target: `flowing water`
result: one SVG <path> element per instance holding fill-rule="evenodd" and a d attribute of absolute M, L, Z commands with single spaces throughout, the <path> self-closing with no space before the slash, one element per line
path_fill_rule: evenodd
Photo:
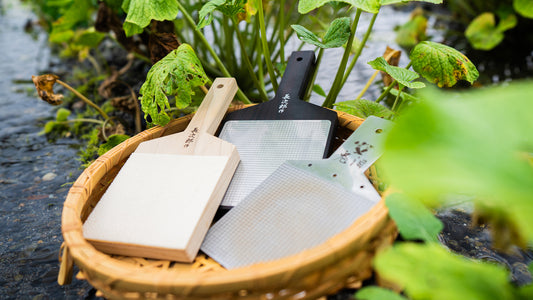
<path fill-rule="evenodd" d="M 81 172 L 80 163 L 76 159 L 78 150 L 83 146 L 75 139 L 65 138 L 50 142 L 40 132 L 44 123 L 54 117 L 55 111 L 53 107 L 37 98 L 30 76 L 45 72 L 57 60 L 47 47 L 47 36 L 41 33 L 25 34 L 24 28 L 28 20 L 35 21 L 36 17 L 16 0 L 0 1 L 0 105 L 0 298 L 4 299 L 72 299 L 95 298 L 94 290 L 87 282 L 74 279 L 72 284 L 62 287 L 55 282 L 59 268 L 58 256 L 62 241 L 61 230 L 61 219 L 62 205 L 71 184 Z M 351 100 L 355 98 L 374 71 L 366 63 L 383 53 L 387 45 L 398 48 L 394 42 L 394 26 L 404 23 L 409 17 L 409 12 L 384 9 L 378 17 L 367 48 L 363 53 L 357 66 L 340 95 L 343 100 Z M 335 49 L 327 52 L 316 81 L 327 89 L 333 80 L 334 74 L 343 50 Z M 375 99 L 380 93 L 379 86 L 372 86 L 364 98 Z M 350 299 L 352 291 L 347 291 L 331 297 L 331 299 Z M 360 25 L 367 26 L 370 16 L 364 15 Z M 319 104 L 324 100 L 315 94 L 311 101 Z M 404 59 L 400 65 L 408 63 Z M 361 33 L 367 28 L 360 28 Z"/>

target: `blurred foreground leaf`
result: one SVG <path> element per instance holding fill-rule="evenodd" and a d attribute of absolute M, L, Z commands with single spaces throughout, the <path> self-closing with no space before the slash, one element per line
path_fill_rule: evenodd
<path fill-rule="evenodd" d="M 502 42 L 504 38 L 504 31 L 515 27 L 517 23 L 517 17 L 513 14 L 507 14 L 504 18 L 500 18 L 499 24 L 496 27 L 495 15 L 491 12 L 485 12 L 476 17 L 468 26 L 465 32 L 466 37 L 475 49 L 484 50 L 491 50 Z"/>
<path fill-rule="evenodd" d="M 523 241 L 533 241 L 533 171 L 533 166 L 530 161 L 533 151 L 533 136 L 530 131 L 533 127 L 531 94 L 533 94 L 533 82 L 512 83 L 505 87 L 489 88 L 473 92 L 456 94 L 434 91 L 423 93 L 424 100 L 415 104 L 399 118 L 386 143 L 386 151 L 382 159 L 383 167 L 386 177 L 392 185 L 408 194 L 429 204 L 438 204 L 452 194 L 466 194 L 474 197 L 477 204 L 507 220 L 510 228 L 516 228 Z"/>
<path fill-rule="evenodd" d="M 438 242 L 438 235 L 443 228 L 442 222 L 432 214 L 432 212 L 420 202 L 403 194 L 398 193 L 394 193 L 386 196 L 386 203 L 390 216 L 395 222 L 403 238 L 407 240 L 422 240 L 428 242 Z"/>
<path fill-rule="evenodd" d="M 380 253 L 376 258 L 374 263 L 378 273 L 385 279 L 393 281 L 403 287 L 410 299 L 438 300 L 461 299 L 477 300 L 496 299 L 513 299 L 514 288 L 508 281 L 508 275 L 505 269 L 492 264 L 477 262 L 452 253 L 435 243 L 425 244 L 401 243 Z"/>

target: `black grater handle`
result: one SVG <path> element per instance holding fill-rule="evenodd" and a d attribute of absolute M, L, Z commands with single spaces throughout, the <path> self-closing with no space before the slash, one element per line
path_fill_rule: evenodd
<path fill-rule="evenodd" d="M 308 87 L 310 78 L 311 78 L 315 68 L 315 55 L 314 51 L 294 51 L 288 59 L 287 66 L 284 73 L 273 101 L 280 103 L 287 100 L 288 97 L 292 100 L 301 100 L 305 97 L 305 93 Z"/>

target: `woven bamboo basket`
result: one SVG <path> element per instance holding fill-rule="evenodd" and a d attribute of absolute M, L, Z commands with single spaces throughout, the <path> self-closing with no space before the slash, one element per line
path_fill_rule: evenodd
<path fill-rule="evenodd" d="M 398 232 L 382 200 L 367 213 L 354 222 L 350 227 L 318 246 L 282 259 L 227 271 L 214 261 L 200 253 L 192 264 L 104 254 L 97 250 L 83 238 L 82 225 L 125 161 L 141 142 L 184 130 L 191 119 L 190 115 L 175 120 L 164 127 L 154 127 L 131 138 L 114 148 L 99 158 L 79 176 L 67 195 L 62 214 L 62 231 L 64 239 L 61 257 L 61 265 L 58 281 L 61 285 L 71 283 L 74 263 L 79 269 L 76 279 L 85 279 L 98 290 L 98 295 L 116 299 L 316 299 L 347 287 L 354 288 L 361 286 L 362 281 L 371 277 L 373 272 L 371 262 L 377 250 L 392 244 Z M 337 146 L 364 121 L 346 113 L 338 112 L 339 126 L 337 133 Z M 228 112 L 244 107 L 231 107 Z"/>

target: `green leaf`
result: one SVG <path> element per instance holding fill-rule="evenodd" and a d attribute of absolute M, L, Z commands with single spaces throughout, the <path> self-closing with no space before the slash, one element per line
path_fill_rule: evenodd
<path fill-rule="evenodd" d="M 302 26 L 296 24 L 291 26 L 296 32 L 299 39 L 305 42 L 316 46 L 324 49 L 331 48 L 340 47 L 346 43 L 350 35 L 350 19 L 346 17 L 338 18 L 333 21 L 321 41 L 318 36 L 309 30 Z"/>
<path fill-rule="evenodd" d="M 404 194 L 396 193 L 386 196 L 386 204 L 389 210 L 389 214 L 396 224 L 402 237 L 407 240 L 414 240 L 418 239 L 427 242 L 438 242 L 438 235 L 443 228 L 442 222 L 431 213 L 422 203 L 415 199 L 411 198 Z"/>
<path fill-rule="evenodd" d="M 340 47 L 345 44 L 348 40 L 350 35 L 350 20 L 347 16 L 342 18 L 338 18 L 333 21 L 324 36 L 323 40 L 324 48 L 333 48 Z"/>
<path fill-rule="evenodd" d="M 107 142 L 101 144 L 98 149 L 98 155 L 100 155 L 100 156 L 104 154 L 111 149 L 129 138 L 131 138 L 127 135 L 118 134 L 114 134 L 110 136 L 109 137 L 107 141 Z"/>
<path fill-rule="evenodd" d="M 421 2 L 426 2 L 438 4 L 442 3 L 442 0 L 384 0 L 341 0 L 337 1 L 327 0 L 300 0 L 298 6 L 298 12 L 301 14 L 305 14 L 330 2 L 341 2 L 346 3 L 355 7 L 371 13 L 378 13 L 381 6 L 386 5 L 416 1 Z"/>
<path fill-rule="evenodd" d="M 508 281 L 508 274 L 504 269 L 492 264 L 473 261 L 452 253 L 435 243 L 425 244 L 402 243 L 381 252 L 374 261 L 375 266 L 380 276 L 404 287 L 407 295 L 413 300 L 422 299 L 437 300 L 460 299 L 478 300 L 495 299 L 512 299 L 513 287 Z"/>
<path fill-rule="evenodd" d="M 150 116 L 154 124 L 161 125 L 166 125 L 170 120 L 170 116 L 164 111 L 171 107 L 168 96 L 173 96 L 175 101 L 175 107 L 182 109 L 187 107 L 191 102 L 191 97 L 194 93 L 193 89 L 205 84 L 209 81 L 204 71 L 200 62 L 191 46 L 184 43 L 170 53 L 158 62 L 154 64 L 148 73 L 147 78 L 140 90 L 141 97 L 140 98 L 142 108 L 145 113 L 145 117 Z"/>
<path fill-rule="evenodd" d="M 390 290 L 383 288 L 375 286 L 368 286 L 359 290 L 355 295 L 355 299 L 360 300 L 406 300 L 408 299 Z"/>
<path fill-rule="evenodd" d="M 231 17 L 235 16 L 240 13 L 246 12 L 245 5 L 247 1 L 239 0 L 211 0 L 204 5 L 201 9 L 199 13 L 199 21 L 196 27 L 200 29 L 210 24 L 214 18 L 213 13 L 216 9 L 225 15 Z"/>
<path fill-rule="evenodd" d="M 56 121 L 58 122 L 62 122 L 67 121 L 68 116 L 70 116 L 71 112 L 70 110 L 63 108 L 59 108 L 56 114 Z"/>
<path fill-rule="evenodd" d="M 321 86 L 317 84 L 314 84 L 312 90 L 317 94 L 323 97 L 326 97 L 326 93 L 325 92 Z"/>
<path fill-rule="evenodd" d="M 388 118 L 392 116 L 393 112 L 386 107 L 378 103 L 369 100 L 363 99 L 357 99 L 359 100 L 354 100 L 335 103 L 336 109 L 350 114 L 362 118 L 366 118 L 371 115 L 384 118 Z"/>
<path fill-rule="evenodd" d="M 404 91 L 402 91 L 400 95 L 400 98 L 405 101 L 413 102 L 415 103 L 420 101 L 420 98 L 419 98 L 408 93 Z M 396 89 L 392 89 L 388 92 L 391 94 L 396 97 L 397 96 L 398 96 L 399 91 Z"/>
<path fill-rule="evenodd" d="M 501 20 L 497 27 L 494 14 L 490 12 L 486 12 L 476 17 L 468 26 L 465 32 L 465 35 L 473 47 L 480 50 L 491 50 L 502 42 L 504 38 L 504 31 L 512 28 L 516 26 L 517 22 L 516 16 L 513 14 L 509 14 Z"/>
<path fill-rule="evenodd" d="M 106 35 L 105 33 L 98 32 L 94 31 L 94 27 L 83 31 L 79 37 L 77 37 L 75 43 L 78 45 L 84 46 L 92 48 L 96 48 L 100 43 L 102 40 Z"/>
<path fill-rule="evenodd" d="M 397 32 L 396 41 L 401 47 L 407 48 L 411 48 L 420 42 L 426 39 L 427 19 L 424 15 L 417 15 L 398 28 Z"/>
<path fill-rule="evenodd" d="M 167 20 L 172 20 L 176 18 L 179 10 L 177 0 L 159 0 L 155 1 L 151 0 L 123 0 L 122 8 L 127 14 L 123 27 L 126 33 L 126 36 L 131 36 L 137 33 L 144 28 L 149 25 L 152 19 L 160 21 Z"/>
<path fill-rule="evenodd" d="M 306 28 L 300 25 L 294 24 L 295 25 L 291 25 L 291 26 L 296 33 L 299 39 L 307 43 L 314 45 L 318 47 L 324 47 L 318 36 L 317 36 L 312 32 Z"/>
<path fill-rule="evenodd" d="M 513 6 L 516 12 L 517 12 L 524 17 L 529 18 L 533 18 L 533 1 L 529 0 L 514 0 L 513 2 Z"/>
<path fill-rule="evenodd" d="M 54 129 L 54 128 L 56 125 L 56 121 L 50 121 L 46 123 L 43 129 L 43 131 L 42 133 L 46 134 L 51 133 Z"/>
<path fill-rule="evenodd" d="M 389 65 L 383 57 L 379 57 L 374 60 L 368 63 L 371 66 L 375 69 L 385 72 L 391 76 L 392 78 L 396 80 L 401 84 L 410 88 L 416 88 L 416 89 L 425 87 L 425 84 L 421 82 L 410 82 L 413 80 L 418 78 L 420 76 L 415 72 L 403 68 Z"/>
<path fill-rule="evenodd" d="M 471 196 L 481 205 L 498 211 L 507 221 L 510 227 L 518 228 L 522 240 L 533 241 L 533 171 L 530 159 L 533 148 L 533 136 L 528 132 L 533 126 L 531 115 L 533 104 L 530 100 L 533 93 L 533 82 L 522 82 L 496 88 L 489 88 L 468 93 L 464 92 L 455 94 L 433 91 L 423 94 L 423 101 L 414 104 L 400 116 L 386 143 L 386 151 L 381 159 L 385 176 L 391 185 L 413 197 L 432 205 L 437 205 L 446 200 L 445 195 L 456 194 L 465 194 Z"/>
<path fill-rule="evenodd" d="M 412 51 L 410 57 L 414 70 L 420 74 L 429 81 L 435 83 L 440 87 L 450 87 L 456 84 L 458 80 L 465 80 L 472 83 L 478 78 L 479 74 L 476 68 L 466 56 L 453 48 L 438 43 L 425 41 L 418 44 Z"/>

